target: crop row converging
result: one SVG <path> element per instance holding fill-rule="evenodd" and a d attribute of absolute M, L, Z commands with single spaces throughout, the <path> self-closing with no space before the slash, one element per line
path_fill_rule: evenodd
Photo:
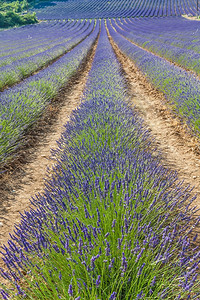
<path fill-rule="evenodd" d="M 0 127 L 1 131 L 0 136 L 0 162 L 3 163 L 12 157 L 13 154 L 23 141 L 24 132 L 38 119 L 49 102 L 56 96 L 58 92 L 77 71 L 89 52 L 97 37 L 99 29 L 99 23 L 93 20 L 87 29 L 75 37 L 72 34 L 72 39 L 66 44 L 63 53 L 70 49 L 73 46 L 74 48 L 48 67 L 11 88 L 6 90 L 0 94 L 1 99 L 0 104 Z"/>
<path fill-rule="evenodd" d="M 43 195 L 39 195 L 31 201 L 34 208 L 25 213 L 3 252 L 7 270 L 2 270 L 2 276 L 9 280 L 15 290 L 3 288 L 1 292 L 3 299 L 8 299 L 13 294 L 20 299 L 24 298 L 31 299 L 136 299 L 197 299 L 199 282 L 197 278 L 200 254 L 193 244 L 198 236 L 191 238 L 192 229 L 199 220 L 194 218 L 195 209 L 191 206 L 192 200 L 189 188 L 185 188 L 177 179 L 176 174 L 168 171 L 161 165 L 159 157 L 152 153 L 151 137 L 135 111 L 130 107 L 124 79 L 121 73 L 119 64 L 110 44 L 103 21 L 97 47 L 80 108 L 74 111 L 58 144 L 58 148 L 55 153 L 57 160 L 52 177 L 47 184 Z"/>
<path fill-rule="evenodd" d="M 47 2 L 36 4 L 33 9 L 39 19 L 65 19 L 66 17 L 71 18 L 75 18 L 79 19 L 84 18 L 108 18 L 131 17 L 148 17 L 161 16 L 159 17 L 168 16 L 178 16 L 186 14 L 193 16 L 197 14 L 197 8 L 196 1 L 192 0 L 124 0 L 109 0 L 111 1 L 103 0 L 100 1 L 94 0 L 87 1 L 83 0 L 73 0 L 63 1 L 55 0 L 52 4 Z"/>

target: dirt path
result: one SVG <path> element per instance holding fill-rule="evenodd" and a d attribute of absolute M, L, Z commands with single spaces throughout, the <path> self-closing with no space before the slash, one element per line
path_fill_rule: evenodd
<path fill-rule="evenodd" d="M 142 73 L 138 69 L 134 63 L 120 51 L 116 44 L 111 40 L 112 45 L 122 67 L 122 72 L 124 73 L 127 83 L 131 103 L 136 108 L 146 124 L 155 140 L 158 150 L 162 152 L 162 162 L 166 167 L 177 171 L 180 180 L 184 180 L 186 184 L 189 184 L 194 187 L 193 193 L 198 195 L 194 203 L 200 210 L 200 145 L 198 139 L 193 136 L 189 131 L 186 125 L 183 125 L 180 121 L 169 109 L 163 94 L 159 92 L 150 85 Z"/>
<path fill-rule="evenodd" d="M 96 43 L 93 48 L 88 59 L 84 64 L 76 77 L 67 86 L 61 93 L 57 99 L 60 105 L 50 105 L 48 109 L 54 111 L 53 115 L 55 119 L 48 132 L 44 132 L 41 136 L 37 145 L 32 149 L 32 153 L 27 159 L 29 162 L 22 166 L 13 180 L 13 176 L 8 174 L 3 177 L 4 181 L 8 181 L 9 186 L 13 187 L 9 191 L 5 191 L 5 187 L 0 199 L 0 247 L 9 239 L 9 233 L 12 233 L 15 224 L 20 222 L 20 215 L 24 210 L 28 210 L 30 206 L 29 199 L 37 193 L 42 193 L 44 187 L 45 175 L 47 178 L 47 166 L 50 170 L 55 162 L 51 156 L 51 149 L 57 148 L 57 141 L 60 137 L 64 129 L 63 125 L 68 121 L 71 113 L 80 103 L 87 78 L 88 72 L 90 70 L 97 43 Z M 0 267 L 4 264 L 0 259 Z"/>

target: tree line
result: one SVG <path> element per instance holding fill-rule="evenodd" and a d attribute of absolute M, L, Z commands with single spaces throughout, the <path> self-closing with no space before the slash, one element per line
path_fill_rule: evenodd
<path fill-rule="evenodd" d="M 4 1 L 0 0 L 0 28 L 6 28 L 10 27 L 23 25 L 36 23 L 37 19 L 35 13 L 32 13 L 28 12 L 29 9 L 34 2 L 34 0 L 8 0 Z"/>

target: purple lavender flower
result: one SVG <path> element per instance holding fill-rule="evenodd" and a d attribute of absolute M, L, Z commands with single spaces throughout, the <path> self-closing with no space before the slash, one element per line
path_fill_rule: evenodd
<path fill-rule="evenodd" d="M 137 274 L 137 276 L 140 276 L 145 265 L 145 263 L 143 263 L 139 270 Z"/>
<path fill-rule="evenodd" d="M 95 260 L 95 259 L 94 255 L 91 259 L 91 266 L 93 271 L 95 267 L 95 262 L 94 264 Z"/>
<path fill-rule="evenodd" d="M 122 254 L 122 265 L 121 263 L 122 272 L 125 273 L 127 269 L 127 265 L 128 267 L 127 262 L 124 252 Z"/>
<path fill-rule="evenodd" d="M 59 273 L 59 280 L 63 279 L 62 278 L 62 275 L 60 271 Z"/>
<path fill-rule="evenodd" d="M 110 244 L 106 239 L 106 243 L 107 247 L 105 248 L 106 252 L 106 256 L 109 256 L 110 254 Z"/>
<path fill-rule="evenodd" d="M 98 288 L 100 284 L 100 280 L 101 276 L 99 274 L 96 281 L 96 288 Z"/>
<path fill-rule="evenodd" d="M 143 295 L 143 291 L 141 291 L 138 295 L 137 293 L 137 298 L 135 299 L 139 300 L 137 299 L 143 299 L 141 298 L 145 295 Z"/>
<path fill-rule="evenodd" d="M 142 255 L 145 249 L 146 248 L 142 248 L 139 254 L 137 255 L 136 262 L 138 262 Z"/>
<path fill-rule="evenodd" d="M 109 270 L 113 267 L 115 259 L 116 258 L 112 258 L 112 259 L 108 267 L 109 271 L 111 271 Z"/>
<path fill-rule="evenodd" d="M 155 285 L 156 281 L 156 277 L 155 275 L 150 285 L 153 287 Z"/>
<path fill-rule="evenodd" d="M 2 295 L 3 299 L 8 300 L 9 298 L 8 292 L 7 294 L 4 290 L 1 290 L 1 297 Z"/>
<path fill-rule="evenodd" d="M 116 219 L 114 219 L 112 223 L 112 228 L 114 228 L 116 223 Z"/>
<path fill-rule="evenodd" d="M 110 297 L 109 300 L 112 300 L 116 299 L 117 293 L 115 292 L 113 292 Z"/>
<path fill-rule="evenodd" d="M 67 253 L 71 254 L 71 249 L 69 245 L 69 240 L 67 237 L 65 245 L 65 249 L 67 250 Z"/>
<path fill-rule="evenodd" d="M 83 243 L 83 242 L 81 238 L 79 238 L 78 251 L 78 252 L 82 257 L 83 253 L 82 249 Z"/>
<path fill-rule="evenodd" d="M 70 283 L 68 290 L 69 297 L 70 295 L 72 298 L 73 294 L 73 288 L 71 284 Z"/>

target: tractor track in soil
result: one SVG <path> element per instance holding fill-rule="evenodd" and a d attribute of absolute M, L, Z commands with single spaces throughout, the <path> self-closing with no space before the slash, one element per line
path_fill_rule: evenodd
<path fill-rule="evenodd" d="M 0 247 L 8 242 L 9 234 L 13 232 L 15 224 L 19 223 L 21 219 L 20 213 L 31 208 L 29 199 L 36 194 L 42 194 L 44 188 L 45 180 L 48 178 L 52 168 L 55 163 L 55 159 L 52 154 L 52 150 L 57 148 L 57 141 L 59 140 L 64 129 L 64 125 L 69 121 L 70 115 L 80 104 L 87 78 L 88 73 L 91 67 L 97 44 L 97 39 L 86 59 L 82 64 L 77 73 L 75 74 L 58 95 L 47 108 L 43 116 L 32 128 L 25 137 L 27 140 L 26 147 L 22 146 L 17 159 L 4 169 L 4 173 L 0 178 Z M 4 263 L 1 259 L 2 255 L 0 253 L 0 267 L 4 267 Z"/>

